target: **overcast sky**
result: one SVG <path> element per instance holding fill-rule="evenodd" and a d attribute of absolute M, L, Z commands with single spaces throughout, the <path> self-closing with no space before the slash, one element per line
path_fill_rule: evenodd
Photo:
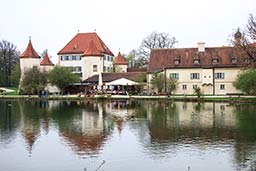
<path fill-rule="evenodd" d="M 178 41 L 177 47 L 196 47 L 198 42 L 206 42 L 206 46 L 220 46 L 227 45 L 230 34 L 238 27 L 243 28 L 247 22 L 249 13 L 256 15 L 256 0 L 156 0 L 0 0 L 1 4 L 0 17 L 0 40 L 7 40 L 13 43 L 17 46 L 18 50 L 22 52 L 26 48 L 30 35 L 32 38 L 32 42 L 35 49 L 41 54 L 47 48 L 50 55 L 54 57 L 53 61 L 57 61 L 57 52 L 63 48 L 78 32 L 92 32 L 96 29 L 97 33 L 116 56 L 120 48 L 121 53 L 128 53 L 130 50 L 138 48 L 143 38 L 147 36 L 153 31 L 166 32 L 175 37 Z"/>

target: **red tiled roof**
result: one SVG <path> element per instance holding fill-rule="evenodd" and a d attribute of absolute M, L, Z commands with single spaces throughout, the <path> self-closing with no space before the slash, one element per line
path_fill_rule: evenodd
<path fill-rule="evenodd" d="M 89 45 L 87 49 L 83 54 L 82 56 L 103 56 L 103 52 L 102 54 L 97 48 L 94 42 L 92 41 L 94 40 L 91 40 Z"/>
<path fill-rule="evenodd" d="M 130 80 L 135 81 L 139 74 L 142 74 L 142 72 L 132 72 L 128 73 L 102 73 L 102 78 L 103 82 L 110 82 L 118 79 L 125 78 Z M 99 75 L 94 75 L 90 77 L 83 81 L 85 83 L 98 83 L 99 77 Z"/>
<path fill-rule="evenodd" d="M 235 47 L 214 47 L 212 48 L 205 48 L 205 52 L 198 52 L 198 48 L 185 48 L 163 49 L 155 49 L 151 50 L 151 51 L 147 72 L 156 72 L 161 71 L 165 68 L 200 68 L 223 67 L 238 67 L 244 65 L 244 63 L 242 57 L 245 57 L 245 54 Z M 232 58 L 236 58 L 237 59 L 237 63 L 232 63 Z M 195 62 L 193 61 L 197 59 L 201 62 L 198 64 L 194 63 Z M 214 63 L 214 59 L 218 59 L 218 62 Z M 175 63 L 176 59 L 180 63 L 176 64 Z"/>
<path fill-rule="evenodd" d="M 65 47 L 58 52 L 58 55 L 65 54 L 83 54 L 88 48 L 90 44 L 90 41 L 93 40 L 94 44 L 99 51 L 99 52 L 113 56 L 114 56 L 113 54 L 105 44 L 96 33 L 78 33 L 70 42 L 65 45 Z"/>
<path fill-rule="evenodd" d="M 26 49 L 20 56 L 20 58 L 40 58 L 40 57 L 34 49 L 32 44 L 31 41 L 30 39 Z"/>
<path fill-rule="evenodd" d="M 99 135 L 90 135 L 90 136 L 82 134 L 83 133 L 77 132 L 63 131 L 65 132 L 61 132 L 61 134 L 68 143 L 76 153 L 80 155 L 87 153 L 87 152 L 91 154 L 91 153 L 96 154 L 98 153 L 101 147 L 106 139 L 106 135 L 103 134 L 103 133 Z"/>
<path fill-rule="evenodd" d="M 44 56 L 42 61 L 41 61 L 40 65 L 49 66 L 54 66 L 54 65 L 49 58 L 47 51 Z"/>
<path fill-rule="evenodd" d="M 128 64 L 124 58 L 119 51 L 118 55 L 113 62 L 114 65 L 127 65 Z"/>

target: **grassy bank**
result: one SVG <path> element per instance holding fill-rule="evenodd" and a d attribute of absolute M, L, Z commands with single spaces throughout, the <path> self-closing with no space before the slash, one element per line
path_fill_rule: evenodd
<path fill-rule="evenodd" d="M 12 95 L 8 94 L 10 95 L 2 95 L 1 94 L 0 99 L 13 99 L 34 100 L 83 100 L 98 99 L 96 100 L 105 99 L 112 99 L 116 100 L 120 99 L 124 99 L 137 100 L 135 99 L 142 100 L 165 100 L 186 101 L 190 101 L 211 102 L 218 102 L 247 103 L 256 103 L 256 96 L 242 96 L 238 97 L 220 96 L 202 96 L 201 98 L 197 98 L 196 96 L 149 96 L 130 96 L 120 95 L 104 96 L 102 95 L 90 97 L 79 97 L 74 95 L 64 96 L 58 96 L 40 97 L 36 95 L 30 95 L 32 96 L 26 95 Z"/>

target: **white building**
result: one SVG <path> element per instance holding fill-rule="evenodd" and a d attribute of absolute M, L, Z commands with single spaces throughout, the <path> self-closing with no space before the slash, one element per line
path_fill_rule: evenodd
<path fill-rule="evenodd" d="M 112 71 L 113 63 L 113 54 L 105 44 L 95 32 L 93 33 L 79 33 L 58 52 L 59 60 L 58 58 L 58 63 L 60 66 L 69 67 L 73 68 L 74 72 L 75 73 L 79 74 L 83 81 L 84 80 L 93 75 L 97 74 L 101 72 L 108 72 Z"/>
<path fill-rule="evenodd" d="M 21 76 L 20 80 L 19 89 L 20 89 L 21 82 L 24 76 L 24 72 L 28 69 L 30 69 L 34 67 L 38 67 L 39 69 L 43 71 L 47 71 L 47 72 L 53 69 L 54 65 L 49 58 L 48 53 L 46 52 L 42 60 L 33 47 L 31 40 L 30 39 L 26 49 L 25 50 L 20 56 L 20 62 Z M 58 87 L 48 85 L 46 88 L 49 92 L 54 93 L 52 92 L 56 92 L 60 91 L 56 88 Z"/>

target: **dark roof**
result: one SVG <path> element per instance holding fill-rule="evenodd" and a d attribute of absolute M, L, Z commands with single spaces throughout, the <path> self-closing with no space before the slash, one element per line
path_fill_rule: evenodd
<path fill-rule="evenodd" d="M 40 65 L 49 66 L 54 66 L 54 65 L 49 58 L 47 51 L 44 56 L 42 62 L 41 60 Z"/>
<path fill-rule="evenodd" d="M 142 68 L 133 67 L 131 68 L 127 68 L 127 72 L 146 72 L 147 70 L 147 68 L 146 67 Z"/>
<path fill-rule="evenodd" d="M 154 49 L 151 51 L 147 72 L 157 72 L 162 70 L 165 68 L 200 68 L 223 67 L 238 67 L 244 64 L 244 63 L 241 57 L 245 58 L 245 55 L 238 48 L 234 47 L 214 47 L 212 48 L 205 48 L 205 52 L 198 52 L 198 48 L 185 48 L 163 49 Z M 233 57 L 237 59 L 237 63 L 232 63 L 232 62 Z M 200 63 L 195 65 L 194 61 L 199 59 Z M 175 64 L 176 59 L 179 62 Z M 218 62 L 215 61 L 217 60 Z"/>
<path fill-rule="evenodd" d="M 34 49 L 32 43 L 30 39 L 26 49 L 20 56 L 20 58 L 40 58 L 40 57 Z"/>
<path fill-rule="evenodd" d="M 127 65 L 128 63 L 121 54 L 120 52 L 119 52 L 117 57 L 114 59 L 113 64 L 116 65 Z"/>
<path fill-rule="evenodd" d="M 65 45 L 65 47 L 58 52 L 58 55 L 65 54 L 83 54 L 89 47 L 91 41 L 93 41 L 93 42 L 96 47 L 101 53 L 106 54 L 113 56 L 114 56 L 113 54 L 105 44 L 96 33 L 78 33 L 72 40 Z"/>
<path fill-rule="evenodd" d="M 102 78 L 103 82 L 109 82 L 119 79 L 124 78 L 134 81 L 136 81 L 136 79 L 139 73 L 140 74 L 142 73 L 140 72 L 132 72 L 128 73 L 102 73 Z M 83 81 L 85 83 L 97 83 L 99 79 L 99 75 L 94 75 L 88 78 Z"/>

